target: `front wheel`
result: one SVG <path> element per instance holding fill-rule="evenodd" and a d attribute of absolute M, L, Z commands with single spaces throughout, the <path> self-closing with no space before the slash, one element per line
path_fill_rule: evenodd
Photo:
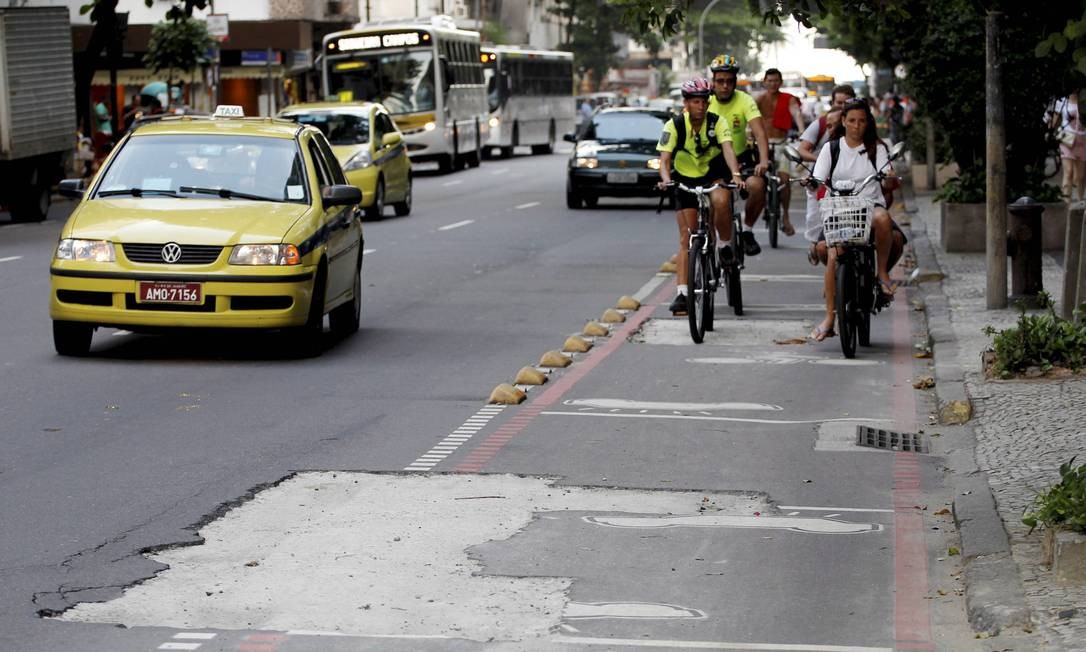
<path fill-rule="evenodd" d="M 55 351 L 60 355 L 69 356 L 85 356 L 89 351 L 92 339 L 94 327 L 92 325 L 78 322 L 62 321 L 53 321 L 52 326 Z"/>
<path fill-rule="evenodd" d="M 322 263 L 318 270 L 312 289 L 312 294 L 307 319 L 304 325 L 294 330 L 291 336 L 294 354 L 299 357 L 315 357 L 320 354 L 323 329 L 326 277 L 327 273 L 326 266 Z"/>
<path fill-rule="evenodd" d="M 572 183 L 567 181 L 566 194 L 566 204 L 569 209 L 581 209 L 583 202 L 583 196 L 575 190 Z"/>
<path fill-rule="evenodd" d="M 687 296 L 687 311 L 691 337 L 695 343 L 703 343 L 706 328 L 706 320 L 711 294 L 708 282 L 709 278 L 707 255 L 703 251 L 703 241 L 701 237 L 693 238 L 692 243 L 688 251 L 687 270 L 688 289 Z"/>
<path fill-rule="evenodd" d="M 855 308 L 858 298 L 855 275 L 851 265 L 843 263 L 839 258 L 837 264 L 836 273 L 835 306 L 837 327 L 843 353 L 845 357 L 850 359 L 855 357 L 857 344 L 859 315 Z"/>
<path fill-rule="evenodd" d="M 361 253 L 360 251 L 352 287 L 352 300 L 337 307 L 329 313 L 330 330 L 341 338 L 354 333 L 359 329 L 360 324 L 362 293 L 361 270 Z"/>
<path fill-rule="evenodd" d="M 384 183 L 383 179 L 379 178 L 376 185 L 374 195 L 374 200 L 373 204 L 365 209 L 366 218 L 370 220 L 378 220 L 382 219 L 384 211 L 385 194 Z"/>
<path fill-rule="evenodd" d="M 768 232 L 768 237 L 771 248 L 777 248 L 779 235 L 780 217 L 779 192 L 775 189 L 770 189 L 768 193 L 766 209 L 765 210 L 765 219 Z"/>
<path fill-rule="evenodd" d="M 394 211 L 396 215 L 401 217 L 409 215 L 411 211 L 412 205 L 413 181 L 409 175 L 407 182 L 407 186 L 403 200 L 393 204 Z"/>
<path fill-rule="evenodd" d="M 727 291 L 728 299 L 728 303 L 733 309 L 735 316 L 743 316 L 743 304 L 741 280 L 741 270 L 739 266 L 733 264 L 726 267 L 724 273 L 725 284 Z"/>

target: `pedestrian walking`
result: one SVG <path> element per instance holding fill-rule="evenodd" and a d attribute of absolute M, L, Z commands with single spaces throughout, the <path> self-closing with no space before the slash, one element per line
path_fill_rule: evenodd
<path fill-rule="evenodd" d="M 1063 169 L 1061 192 L 1065 199 L 1069 201 L 1073 200 L 1073 191 L 1077 190 L 1078 200 L 1086 200 L 1086 132 L 1083 128 L 1079 107 L 1079 89 L 1060 100 L 1058 110 L 1053 114 L 1051 126 L 1057 130 L 1057 137 L 1060 142 L 1059 146 Z"/>

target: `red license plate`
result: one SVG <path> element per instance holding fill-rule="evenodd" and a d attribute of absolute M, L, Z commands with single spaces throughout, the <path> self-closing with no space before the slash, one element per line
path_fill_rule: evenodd
<path fill-rule="evenodd" d="M 199 304 L 203 303 L 202 285 L 197 283 L 157 282 L 139 281 L 138 302 L 145 303 Z"/>

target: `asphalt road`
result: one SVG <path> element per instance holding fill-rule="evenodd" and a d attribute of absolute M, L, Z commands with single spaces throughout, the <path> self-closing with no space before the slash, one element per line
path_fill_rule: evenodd
<path fill-rule="evenodd" d="M 651 202 L 603 200 L 599 209 L 572 211 L 564 208 L 564 155 L 497 160 L 453 175 L 419 174 L 413 215 L 366 223 L 362 330 L 312 360 L 289 359 L 275 336 L 146 336 L 100 329 L 87 359 L 61 358 L 53 352 L 47 310 L 49 257 L 70 204 L 58 204 L 42 225 L 0 224 L 0 357 L 4 370 L 0 384 L 0 650 L 601 649 L 636 647 L 766 649 L 966 649 L 971 643 L 956 594 L 949 519 L 932 515 L 945 499 L 937 456 L 861 451 L 848 443 L 857 422 L 914 432 L 927 426 L 928 399 L 910 386 L 926 362 L 912 358 L 912 343 L 923 327 L 904 295 L 874 323 L 873 346 L 845 367 L 835 339 L 815 346 L 774 342 L 805 335 L 819 311 L 818 271 L 806 265 L 801 238 L 782 238 L 782 248 L 748 260 L 745 318 L 719 312 L 717 332 L 698 347 L 666 310 L 672 279 L 654 274 L 675 248 L 674 220 Z M 255 593 L 226 593 L 210 610 L 184 601 L 195 584 L 229 576 L 269 541 L 301 557 L 316 546 L 289 543 L 291 531 L 327 532 L 316 511 L 293 511 L 307 482 L 328 488 L 361 480 L 368 490 L 347 518 L 342 537 L 353 540 L 389 521 L 434 526 L 434 538 L 460 524 L 467 532 L 421 556 L 385 559 L 367 589 L 388 600 L 364 611 L 338 611 L 360 588 L 326 579 L 315 592 L 316 564 L 265 578 Z M 420 594 L 397 570 L 435 566 L 448 557 L 449 568 L 475 564 L 471 577 L 508 577 L 520 592 L 484 608 L 493 622 L 466 616 L 447 626 L 430 620 L 412 603 Z M 488 394 L 625 295 L 639 292 L 645 307 L 518 407 L 487 411 Z M 499 483 L 489 492 L 455 499 L 508 500 L 524 491 L 527 503 L 462 512 L 451 502 L 427 511 L 423 495 L 453 495 L 473 480 Z M 548 478 L 554 493 L 587 491 L 581 499 L 538 510 L 530 505 L 541 489 L 519 477 Z M 239 544 L 224 567 L 181 557 L 215 551 L 214 542 Z M 229 525 L 262 505 L 272 505 L 264 520 Z M 449 614 L 471 583 L 446 591 Z M 452 571 L 425 579 L 426 591 L 447 585 Z M 566 578 L 558 585 L 522 587 L 527 578 Z M 685 514 L 714 517 L 697 523 L 667 520 Z M 386 540 L 366 541 L 367 552 L 394 546 Z M 344 632 L 344 638 L 310 636 L 302 631 Z M 184 566 L 196 573 L 187 579 L 171 574 Z M 417 477 L 422 487 L 396 485 Z"/>

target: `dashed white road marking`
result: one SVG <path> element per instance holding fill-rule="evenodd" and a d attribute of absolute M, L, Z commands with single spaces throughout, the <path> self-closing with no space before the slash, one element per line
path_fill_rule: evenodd
<path fill-rule="evenodd" d="M 488 406 L 480 409 L 466 420 L 464 424 L 455 429 L 443 439 L 405 468 L 404 471 L 428 471 L 457 450 L 475 434 L 489 423 L 489 421 L 502 412 L 504 406 Z"/>
<path fill-rule="evenodd" d="M 0 258 L 0 262 L 6 262 L 18 260 L 22 258 L 24 256 L 18 255 L 14 256 L 11 256 Z"/>
<path fill-rule="evenodd" d="M 820 424 L 830 422 L 869 422 L 890 423 L 892 419 L 878 419 L 863 417 L 849 417 L 807 420 L 782 420 L 747 418 L 703 416 L 676 414 L 618 414 L 595 412 L 588 412 L 542 411 L 540 415 L 557 416 L 571 416 L 617 418 L 671 419 L 753 423 L 771 425 L 787 425 Z"/>
<path fill-rule="evenodd" d="M 853 508 L 831 507 L 805 506 L 789 506 L 781 505 L 778 509 L 785 510 L 818 511 L 841 512 L 860 512 L 883 513 L 893 513 L 894 509 L 866 508 Z"/>
<path fill-rule="evenodd" d="M 376 249 L 364 249 L 363 252 L 364 255 L 370 254 L 375 252 L 378 250 Z"/>
<path fill-rule="evenodd" d="M 439 231 L 446 231 L 458 228 L 474 223 L 474 220 L 468 219 L 469 220 L 464 220 L 443 226 L 438 228 Z"/>
<path fill-rule="evenodd" d="M 780 411 L 784 409 L 780 406 L 767 404 L 739 402 L 699 403 L 643 401 L 637 401 L 621 399 L 590 398 L 588 399 L 570 399 L 562 402 L 566 405 L 606 409 L 616 412 L 620 409 L 637 409 L 683 411 L 714 411 L 737 410 L 764 411 Z"/>
<path fill-rule="evenodd" d="M 209 640 L 214 639 L 217 635 L 216 633 L 194 632 L 183 632 L 174 634 L 173 638 L 176 639 L 205 640 Z"/>
<path fill-rule="evenodd" d="M 522 204 L 515 206 L 515 209 L 520 210 L 538 206 L 542 203 L 537 201 L 535 202 L 530 202 Z"/>
<path fill-rule="evenodd" d="M 674 515 L 643 517 L 595 516 L 581 517 L 585 522 L 606 527 L 643 529 L 689 527 L 703 528 L 780 529 L 803 533 L 820 534 L 858 534 L 883 531 L 883 525 L 876 523 L 865 523 L 834 520 L 828 517 L 820 518 L 811 518 L 784 516 L 765 516 L 708 514 L 695 514 L 693 515 Z"/>
<path fill-rule="evenodd" d="M 602 619 L 662 619 L 666 620 L 683 619 L 706 619 L 706 613 L 700 610 L 666 603 L 614 602 L 594 602 L 590 603 L 568 602 L 563 611 L 563 618 L 573 620 Z"/>
<path fill-rule="evenodd" d="M 549 639 L 553 642 L 569 644 L 606 646 L 612 648 L 617 646 L 700 649 L 725 650 L 759 650 L 793 652 L 893 652 L 893 648 L 881 647 L 792 644 L 746 643 L 738 642 L 631 639 L 586 637 L 557 635 Z"/>
<path fill-rule="evenodd" d="M 458 185 L 463 183 L 463 180 L 454 180 L 442 183 L 442 186 L 448 187 L 451 186 Z"/>
<path fill-rule="evenodd" d="M 160 645 L 157 649 L 164 650 L 196 650 L 200 648 L 202 644 L 200 643 L 167 642 Z"/>

